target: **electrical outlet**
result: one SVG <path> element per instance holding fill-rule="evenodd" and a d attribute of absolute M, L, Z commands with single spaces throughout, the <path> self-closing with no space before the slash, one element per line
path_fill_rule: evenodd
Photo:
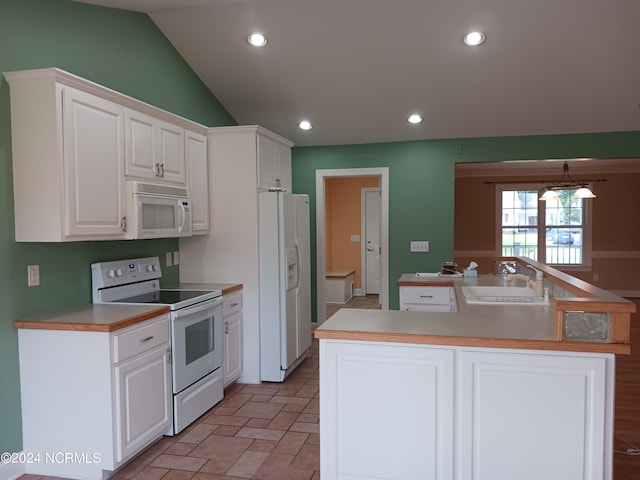
<path fill-rule="evenodd" d="M 40 285 L 39 266 L 40 265 L 28 265 L 28 286 L 36 286 Z"/>
<path fill-rule="evenodd" d="M 599 281 L 599 274 L 595 273 L 593 275 L 593 281 L 595 282 Z"/>
<path fill-rule="evenodd" d="M 410 244 L 410 251 L 413 252 L 429 252 L 429 241 L 411 241 Z"/>
<path fill-rule="evenodd" d="M 172 252 L 166 252 L 165 259 L 165 263 L 167 267 L 173 266 L 172 265 Z"/>
<path fill-rule="evenodd" d="M 173 254 L 173 264 L 177 266 L 178 264 L 179 266 L 180 260 L 179 255 L 179 251 L 174 251 Z"/>

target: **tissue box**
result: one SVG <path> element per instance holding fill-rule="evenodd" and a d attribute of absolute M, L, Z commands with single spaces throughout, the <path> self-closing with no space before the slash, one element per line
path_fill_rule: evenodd
<path fill-rule="evenodd" d="M 476 269 L 469 270 L 471 269 L 463 269 L 463 276 L 466 277 L 473 278 L 477 278 L 478 274 Z"/>

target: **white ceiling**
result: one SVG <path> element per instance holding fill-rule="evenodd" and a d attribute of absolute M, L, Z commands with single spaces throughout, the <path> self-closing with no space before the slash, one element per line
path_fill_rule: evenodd
<path fill-rule="evenodd" d="M 640 53 L 638 38 L 639 0 L 85 0 L 89 3 L 146 12 L 239 124 L 259 124 L 303 146 L 367 143 L 407 140 L 640 130 Z M 488 36 L 485 44 L 474 48 L 463 46 L 462 37 L 469 30 L 481 30 Z M 250 48 L 245 39 L 251 31 L 260 31 L 270 39 L 263 49 Z M 426 119 L 421 125 L 407 124 L 406 117 L 416 111 Z M 299 131 L 296 123 L 305 117 L 315 125 L 311 131 Z"/>

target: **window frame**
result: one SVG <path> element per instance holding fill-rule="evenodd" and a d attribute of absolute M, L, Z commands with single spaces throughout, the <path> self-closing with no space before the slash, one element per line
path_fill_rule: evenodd
<path fill-rule="evenodd" d="M 583 221 L 582 225 L 583 231 L 582 240 L 582 263 L 578 264 L 565 264 L 547 263 L 546 258 L 546 201 L 538 200 L 538 223 L 536 227 L 538 230 L 538 261 L 562 270 L 571 271 L 589 271 L 592 266 L 592 199 L 583 199 Z M 513 191 L 532 190 L 538 192 L 538 198 L 544 191 L 544 187 L 541 187 L 539 183 L 531 183 L 524 182 L 520 183 L 495 183 L 495 206 L 494 210 L 495 222 L 495 253 L 497 257 L 502 257 L 502 231 L 503 227 L 502 218 L 502 203 L 503 191 Z"/>

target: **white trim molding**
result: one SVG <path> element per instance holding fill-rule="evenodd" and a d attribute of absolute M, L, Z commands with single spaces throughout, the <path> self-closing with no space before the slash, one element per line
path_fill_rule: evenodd
<path fill-rule="evenodd" d="M 14 480 L 25 474 L 25 468 L 23 463 L 19 463 L 0 461 L 0 480 Z M 18 452 L 13 454 L 19 457 L 22 452 Z M 9 453 L 2 452 L 3 455 L 9 455 Z"/>
<path fill-rule="evenodd" d="M 362 177 L 380 177 L 381 201 L 381 270 L 380 274 L 381 280 L 379 301 L 382 309 L 388 309 L 389 295 L 389 267 L 388 263 L 389 253 L 389 167 L 375 167 L 370 168 L 326 169 L 316 170 L 316 258 L 317 288 L 317 326 L 321 325 L 325 321 L 326 313 L 326 295 L 325 288 L 326 266 L 326 241 L 325 224 L 326 220 L 325 209 L 325 178 Z"/>

